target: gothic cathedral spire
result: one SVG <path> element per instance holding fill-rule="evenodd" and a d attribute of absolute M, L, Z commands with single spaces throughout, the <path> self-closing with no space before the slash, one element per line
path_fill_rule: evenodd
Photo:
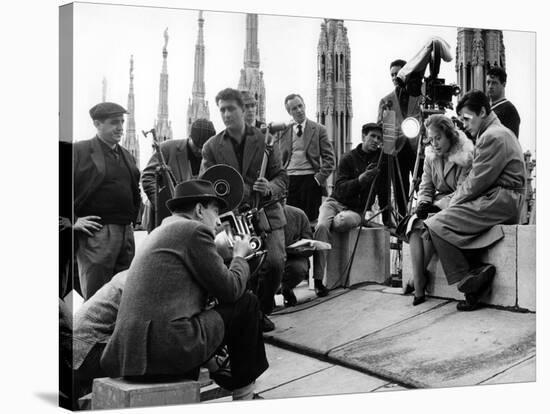
<path fill-rule="evenodd" d="M 134 78 L 133 71 L 134 63 L 132 54 L 130 61 L 130 79 L 127 109 L 128 113 L 127 120 L 126 133 L 122 141 L 121 145 L 129 151 L 135 158 L 138 169 L 139 169 L 139 156 L 140 158 L 139 143 L 136 136 L 135 123 L 135 104 L 133 80 Z"/>
<path fill-rule="evenodd" d="M 457 30 L 456 64 L 455 69 L 457 73 L 457 82 L 461 89 L 461 95 L 472 89 L 477 89 L 485 92 L 485 79 L 487 70 L 495 66 L 499 66 L 505 69 L 505 53 L 502 30 L 487 30 L 459 27 Z"/>
<path fill-rule="evenodd" d="M 256 98 L 257 104 L 257 119 L 262 122 L 266 122 L 265 105 L 265 87 L 263 77 L 263 72 L 259 71 L 260 61 L 258 43 L 258 14 L 246 14 L 246 47 L 244 53 L 244 66 L 241 70 L 238 89 L 249 91 Z"/>
<path fill-rule="evenodd" d="M 172 138 L 172 132 L 171 123 L 168 119 L 168 83 L 167 60 L 168 27 L 164 32 L 164 37 L 165 41 L 163 49 L 163 60 L 162 71 L 160 76 L 159 95 L 158 115 L 155 124 L 156 133 L 160 143 L 161 142 Z"/>
<path fill-rule="evenodd" d="M 318 78 L 317 86 L 317 122 L 326 126 L 329 139 L 332 143 L 337 164 L 343 154 L 351 150 L 351 129 L 352 117 L 350 49 L 346 29 L 342 20 L 326 19 L 321 25 L 321 31 L 318 44 L 317 74 Z"/>
<path fill-rule="evenodd" d="M 209 114 L 208 102 L 205 99 L 205 85 L 204 80 L 205 58 L 205 50 L 203 32 L 204 19 L 203 18 L 203 12 L 199 10 L 198 27 L 198 36 L 195 48 L 194 75 L 194 80 L 192 90 L 192 98 L 190 99 L 187 114 L 187 134 L 190 135 L 192 123 L 199 118 L 210 119 Z"/>

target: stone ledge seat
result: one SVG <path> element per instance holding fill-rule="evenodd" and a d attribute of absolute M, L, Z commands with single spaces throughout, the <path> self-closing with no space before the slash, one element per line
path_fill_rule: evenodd
<path fill-rule="evenodd" d="M 341 286 L 348 287 L 361 283 L 368 282 L 383 283 L 390 271 L 390 235 L 387 229 L 383 227 L 362 227 L 361 229 L 356 228 L 346 232 L 332 232 L 332 248 L 328 254 L 325 278 L 325 284 L 330 290 Z M 346 279 L 346 268 L 351 257 L 357 236 L 360 231 L 360 234 L 356 252 L 348 281 Z"/>
<path fill-rule="evenodd" d="M 196 403 L 200 403 L 200 382 L 192 380 L 184 379 L 171 382 L 139 382 L 131 381 L 121 378 L 96 378 L 93 383 L 91 407 L 92 410 L 137 407 L 160 406 L 168 405 Z"/>
<path fill-rule="evenodd" d="M 496 268 L 496 273 L 491 290 L 481 299 L 483 303 L 511 308 L 522 309 L 536 312 L 536 230 L 535 225 L 499 225 L 504 233 L 504 238 L 497 242 L 486 251 L 482 257 L 482 262 L 493 264 Z M 456 285 L 449 286 L 439 260 L 436 253 L 428 266 L 429 273 L 436 277 L 431 281 L 427 295 L 449 299 L 463 300 L 464 295 L 456 289 Z M 409 244 L 403 243 L 403 282 L 413 280 Z"/>

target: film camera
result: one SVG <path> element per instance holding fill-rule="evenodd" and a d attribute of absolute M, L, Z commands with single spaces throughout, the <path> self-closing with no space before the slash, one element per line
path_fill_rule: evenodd
<path fill-rule="evenodd" d="M 250 237 L 249 246 L 252 253 L 246 258 L 248 260 L 265 255 L 265 235 L 270 229 L 270 225 L 263 208 L 251 208 L 247 205 L 241 206 L 237 213 L 233 211 L 240 205 L 244 194 L 244 183 L 240 174 L 233 167 L 226 165 L 215 165 L 207 169 L 202 175 L 201 178 L 212 182 L 216 194 L 227 202 L 229 211 L 219 216 L 222 229 L 216 236 L 215 241 L 218 252 L 226 262 L 232 259 L 232 249 L 236 238 L 245 235 Z"/>

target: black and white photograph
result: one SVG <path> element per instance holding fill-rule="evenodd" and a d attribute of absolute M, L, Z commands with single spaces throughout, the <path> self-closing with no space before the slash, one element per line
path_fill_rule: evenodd
<path fill-rule="evenodd" d="M 449 17 L 461 5 L 432 2 L 406 6 L 430 11 L 388 14 L 391 4 L 353 9 L 321 6 L 230 4 L 213 1 L 142 1 L 118 3 L 58 1 L 47 7 L 57 19 L 53 36 L 55 95 L 49 98 L 57 129 L 49 132 L 48 178 L 35 176 L 33 186 L 50 180 L 58 186 L 47 202 L 57 209 L 59 224 L 46 243 L 49 263 L 32 278 L 48 277 L 47 305 L 25 303 L 36 310 L 47 307 L 54 351 L 51 355 L 40 350 L 41 328 L 36 327 L 34 360 L 46 362 L 52 381 L 31 394 L 43 404 L 73 411 L 180 410 L 244 412 L 352 408 L 417 412 L 489 410 L 496 413 L 523 406 L 509 394 L 541 396 L 541 282 L 544 211 L 540 190 L 541 84 L 540 23 L 513 25 L 496 17 L 502 5 L 485 6 L 496 14 L 485 20 L 468 12 Z M 53 311 L 53 289 L 57 289 L 57 310 Z M 24 260 L 40 269 L 29 255 Z"/>

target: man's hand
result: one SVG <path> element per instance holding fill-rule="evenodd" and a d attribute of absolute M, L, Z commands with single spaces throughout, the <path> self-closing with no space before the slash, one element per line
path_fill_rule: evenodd
<path fill-rule="evenodd" d="M 98 216 L 86 216 L 84 217 L 79 217 L 73 228 L 75 231 L 79 231 L 83 232 L 89 236 L 93 236 L 93 232 L 100 230 L 103 226 L 101 224 L 96 222 L 95 220 L 99 220 L 102 218 Z"/>
<path fill-rule="evenodd" d="M 68 228 L 71 228 L 72 226 L 71 222 L 68 218 L 59 216 L 59 231 L 62 231 Z"/>
<path fill-rule="evenodd" d="M 258 192 L 262 194 L 263 196 L 267 196 L 270 192 L 269 181 L 264 177 L 257 179 L 253 186 L 253 190 Z"/>
<path fill-rule="evenodd" d="M 379 170 L 376 166 L 376 164 L 369 164 L 366 169 L 358 178 L 359 180 L 362 184 L 369 183 L 374 179 L 379 172 Z"/>
<path fill-rule="evenodd" d="M 233 257 L 244 257 L 248 256 L 251 252 L 250 243 L 250 235 L 244 235 L 242 236 L 236 236 L 234 241 L 233 252 Z"/>
<path fill-rule="evenodd" d="M 419 203 L 419 204 L 416 209 L 416 214 L 418 218 L 422 219 L 426 219 L 428 216 L 428 214 L 436 212 L 440 210 L 440 209 L 432 204 L 432 203 L 424 201 L 424 202 Z"/>

